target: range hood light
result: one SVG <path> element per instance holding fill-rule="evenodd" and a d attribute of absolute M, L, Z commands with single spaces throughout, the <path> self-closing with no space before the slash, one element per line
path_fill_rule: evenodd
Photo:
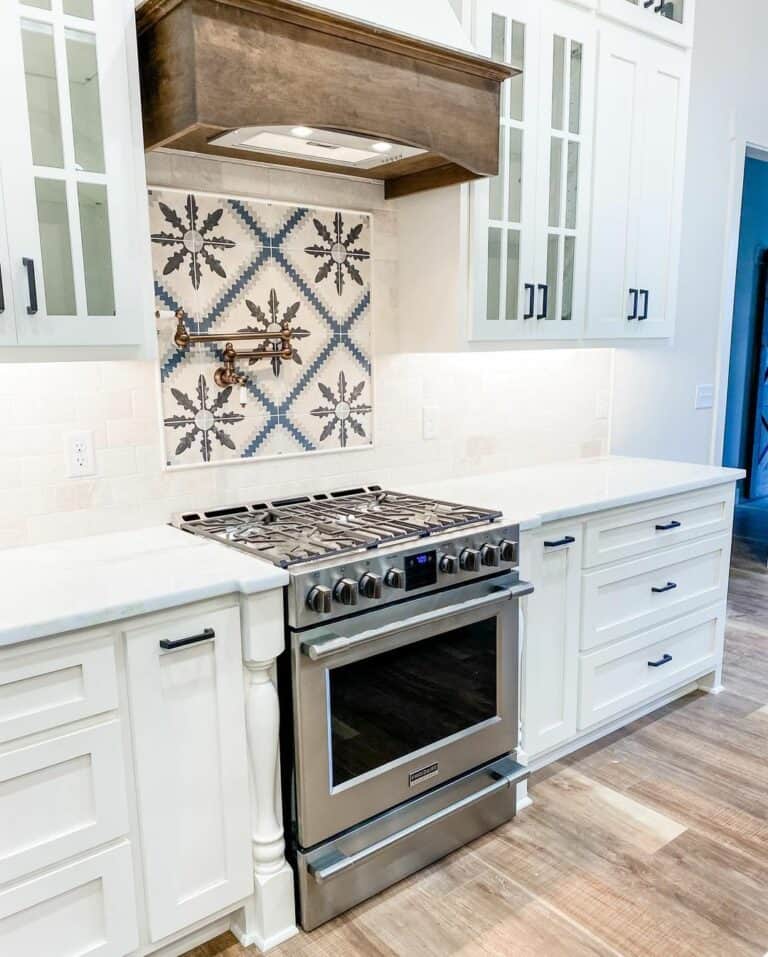
<path fill-rule="evenodd" d="M 250 151 L 266 155 L 272 155 L 322 163 L 328 165 L 362 170 L 379 168 L 401 160 L 426 154 L 425 149 L 345 131 L 300 126 L 264 126 L 242 127 L 213 138 L 209 141 L 212 145 Z"/>

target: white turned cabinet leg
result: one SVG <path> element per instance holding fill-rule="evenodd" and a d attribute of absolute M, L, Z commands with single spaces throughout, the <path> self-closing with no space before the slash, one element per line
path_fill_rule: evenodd
<path fill-rule="evenodd" d="M 518 728 L 519 735 L 518 739 L 520 743 L 517 748 L 515 756 L 518 763 L 524 766 L 528 766 L 529 760 L 528 755 L 524 748 L 525 739 L 524 706 L 527 689 L 525 679 L 526 655 L 526 616 L 528 599 L 524 599 L 520 604 L 519 617 L 519 678 L 518 687 L 519 691 L 518 706 L 519 717 Z M 516 809 L 518 813 L 534 803 L 528 793 L 528 783 L 527 779 L 516 784 Z"/>
<path fill-rule="evenodd" d="M 254 895 L 245 904 L 232 923 L 232 931 L 242 946 L 255 946 L 264 952 L 297 934 L 293 874 L 284 856 L 284 841 L 280 802 L 279 763 L 279 703 L 274 677 L 275 658 L 257 660 L 252 657 L 254 651 L 264 651 L 264 643 L 253 640 L 256 634 L 263 634 L 265 627 L 279 625 L 282 647 L 282 603 L 278 608 L 277 622 L 270 622 L 272 609 L 251 598 L 254 606 L 243 608 L 246 702 L 246 723 L 251 775 L 252 813 L 252 848 L 254 872 Z M 273 646 L 268 649 L 278 654 L 280 650 Z"/>

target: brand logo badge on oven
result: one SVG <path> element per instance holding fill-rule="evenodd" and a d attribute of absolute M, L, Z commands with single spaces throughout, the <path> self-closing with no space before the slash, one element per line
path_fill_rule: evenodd
<path fill-rule="evenodd" d="M 422 783 L 426 780 L 436 777 L 439 773 L 439 763 L 434 763 L 409 773 L 408 777 L 409 787 L 412 788 Z"/>

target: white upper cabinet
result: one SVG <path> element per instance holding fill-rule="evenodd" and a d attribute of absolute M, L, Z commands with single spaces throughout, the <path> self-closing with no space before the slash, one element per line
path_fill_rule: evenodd
<path fill-rule="evenodd" d="M 0 81 L 5 92 L 0 150 L 0 169 L 4 185 L 4 211 L 0 205 L 0 254 L 7 311 L 0 315 L 0 343 L 24 346 L 88 346 L 139 345 L 152 307 L 142 143 L 138 103 L 133 0 L 5 0 L 0 6 Z"/>
<path fill-rule="evenodd" d="M 633 29 L 652 34 L 666 41 L 685 47 L 692 46 L 693 40 L 694 12 L 695 0 L 599 0 L 599 9 L 602 14 L 625 24 Z"/>
<path fill-rule="evenodd" d="M 471 212 L 472 338 L 480 341 L 518 339 L 573 339 L 582 336 L 585 315 L 590 172 L 592 145 L 596 25 L 593 15 L 575 4 L 553 0 L 479 0 L 476 11 L 475 41 L 480 51 L 522 69 L 523 74 L 505 83 L 501 107 L 500 175 L 472 186 Z"/>
<path fill-rule="evenodd" d="M 685 52 L 609 22 L 601 27 L 597 90 L 591 245 L 587 335 L 592 338 L 623 339 L 669 337 L 674 331 L 687 120 L 689 57 Z"/>
<path fill-rule="evenodd" d="M 7 236 L 3 227 L 4 220 L 5 222 L 2 177 L 0 174 L 0 346 L 12 345 L 16 342 L 14 315 L 13 289 L 11 281 L 10 262 L 7 243 Z"/>

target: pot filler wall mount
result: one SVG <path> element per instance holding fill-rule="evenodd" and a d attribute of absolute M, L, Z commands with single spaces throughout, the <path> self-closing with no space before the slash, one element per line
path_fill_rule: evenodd
<path fill-rule="evenodd" d="M 302 927 L 309 930 L 516 815 L 516 786 L 528 773 L 513 759 L 518 743 L 518 601 L 534 589 L 518 578 L 518 526 L 504 524 L 498 512 L 371 487 L 177 516 L 177 527 L 231 546 L 285 568 L 291 577 L 285 593 L 286 651 L 278 661 L 284 810 L 288 857 L 295 870 Z"/>

